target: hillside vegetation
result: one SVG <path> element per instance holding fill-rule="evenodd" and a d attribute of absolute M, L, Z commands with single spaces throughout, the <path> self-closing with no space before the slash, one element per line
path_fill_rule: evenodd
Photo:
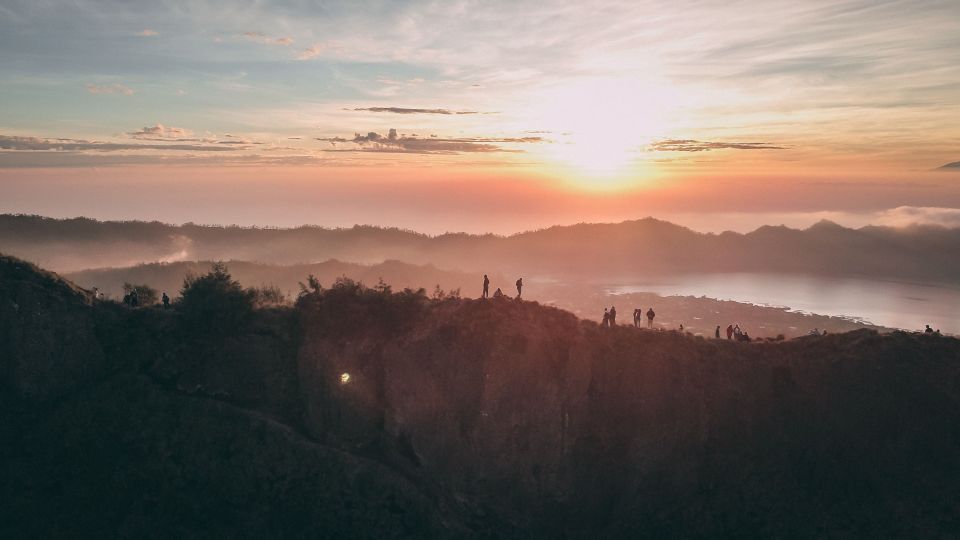
<path fill-rule="evenodd" d="M 295 307 L 253 310 L 229 325 L 197 325 L 193 306 L 131 309 L 111 302 L 94 302 L 85 291 L 17 259 L 2 257 L 0 265 L 0 511 L 0 537 L 73 536 L 203 537 L 488 538 L 947 537 L 960 527 L 960 341 L 946 337 L 864 331 L 770 343 L 738 343 L 622 327 L 607 330 L 555 308 L 511 300 L 431 299 L 418 291 L 363 287 L 347 280 L 306 289 Z"/>

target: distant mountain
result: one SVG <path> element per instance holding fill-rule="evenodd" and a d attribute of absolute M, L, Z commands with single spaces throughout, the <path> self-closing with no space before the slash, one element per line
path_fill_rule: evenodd
<path fill-rule="evenodd" d="M 256 310 L 233 327 L 197 327 L 182 309 L 134 308 L 98 301 L 66 281 L 13 258 L 0 256 L 0 516 L 0 537 L 329 538 L 950 538 L 960 529 L 960 341 L 947 337 L 863 331 L 773 343 L 741 343 L 623 327 L 605 329 L 560 310 L 515 300 L 432 300 L 417 294 L 387 294 L 344 285 L 306 296 L 295 307 Z"/>
<path fill-rule="evenodd" d="M 433 237 L 411 231 L 364 226 L 342 229 L 307 227 L 284 229 L 201 226 L 190 224 L 175 226 L 154 222 L 101 222 L 83 218 L 60 220 L 31 216 L 0 215 L 0 250 L 60 271 L 73 271 L 93 267 L 128 266 L 142 262 L 193 260 L 242 260 L 281 264 L 311 263 L 331 259 L 360 263 L 376 263 L 393 260 L 472 272 L 500 272 L 505 275 L 552 276 L 570 280 L 609 280 L 656 274 L 712 272 L 784 272 L 960 283 L 960 230 L 925 226 L 901 228 L 873 227 L 851 229 L 825 221 L 804 230 L 766 226 L 749 233 L 705 234 L 652 218 L 612 224 L 585 224 L 561 226 L 504 237 L 492 235 L 445 234 Z"/>
<path fill-rule="evenodd" d="M 951 169 L 960 170 L 960 161 L 956 161 L 958 162 L 954 162 L 946 164 L 938 168 L 941 169 Z"/>

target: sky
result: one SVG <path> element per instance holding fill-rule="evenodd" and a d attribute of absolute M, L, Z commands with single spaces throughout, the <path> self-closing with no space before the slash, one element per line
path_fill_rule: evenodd
<path fill-rule="evenodd" d="M 0 5 L 0 212 L 121 219 L 276 226 L 377 224 L 425 231 L 514 232 L 556 224 L 661 217 L 705 231 L 748 230 L 763 224 L 806 225 L 825 218 L 853 226 L 923 222 L 960 227 L 960 2 L 953 0 L 903 1 L 565 1 L 219 2 L 5 0 Z"/>

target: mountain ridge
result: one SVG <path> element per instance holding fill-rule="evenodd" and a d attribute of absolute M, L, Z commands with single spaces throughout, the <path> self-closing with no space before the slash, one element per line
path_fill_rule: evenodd
<path fill-rule="evenodd" d="M 391 293 L 346 282 L 302 296 L 296 308 L 258 310 L 251 321 L 222 335 L 183 325 L 178 309 L 130 309 L 114 303 L 89 303 L 12 258 L 0 258 L 0 476 L 0 511 L 11 518 L 0 524 L 4 536 L 47 536 L 79 530 L 100 534 L 216 536 L 302 536 L 466 538 L 595 537 L 909 537 L 946 535 L 960 527 L 960 406 L 960 341 L 947 337 L 863 331 L 775 343 L 740 343 L 622 327 L 606 329 L 561 310 L 514 300 L 429 299 L 411 292 Z"/>
<path fill-rule="evenodd" d="M 141 222 L 58 221 L 46 218 L 0 215 L 0 250 L 60 271 L 72 271 L 105 266 L 129 266 L 144 262 L 196 260 L 238 260 L 290 265 L 336 259 L 353 263 L 372 264 L 393 260 L 457 271 L 550 277 L 573 281 L 617 280 L 630 275 L 646 276 L 685 273 L 746 272 L 803 273 L 818 275 L 885 278 L 926 283 L 957 283 L 960 278 L 952 269 L 960 266 L 960 229 L 913 227 L 900 229 L 877 227 L 850 229 L 824 222 L 802 230 L 779 227 L 762 227 L 750 233 L 705 234 L 652 218 L 609 224 L 586 224 L 556 227 L 509 236 L 452 234 L 433 237 L 419 233 L 376 227 L 268 229 L 229 227 L 174 226 Z"/>

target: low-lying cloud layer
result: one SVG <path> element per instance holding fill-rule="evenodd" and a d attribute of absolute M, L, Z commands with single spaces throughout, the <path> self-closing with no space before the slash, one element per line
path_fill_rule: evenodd
<path fill-rule="evenodd" d="M 761 150 L 781 150 L 785 147 L 775 146 L 770 143 L 760 142 L 715 142 L 684 139 L 670 139 L 655 142 L 648 147 L 651 151 L 694 152 L 708 151 L 718 149 Z"/>

